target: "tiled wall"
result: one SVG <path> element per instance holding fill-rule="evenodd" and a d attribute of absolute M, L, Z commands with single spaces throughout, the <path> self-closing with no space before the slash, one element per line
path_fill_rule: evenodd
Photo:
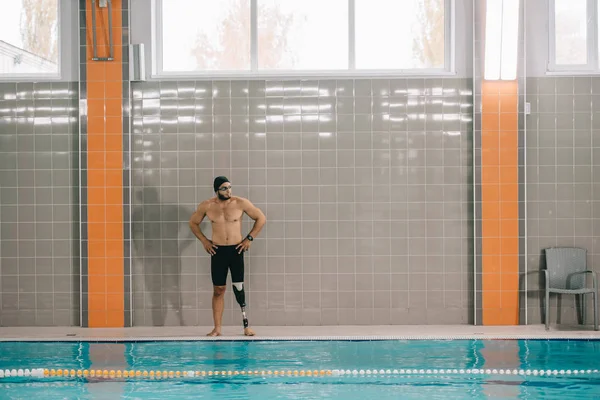
<path fill-rule="evenodd" d="M 413 94 L 442 85 L 446 105 L 439 106 L 439 96 L 420 96 L 425 105 L 408 105 L 408 81 L 390 82 L 391 94 L 396 94 L 395 84 L 407 89 L 406 94 L 373 97 L 357 82 L 358 95 L 345 97 L 348 81 L 295 82 L 296 87 L 318 87 L 317 95 L 295 96 L 280 90 L 266 92 L 263 83 L 246 86 L 240 82 L 148 83 L 135 85 L 134 185 L 142 197 L 134 197 L 134 221 L 135 239 L 136 274 L 134 278 L 136 324 L 175 323 L 210 324 L 210 284 L 208 259 L 188 233 L 186 221 L 198 201 L 212 195 L 209 182 L 218 172 L 230 175 L 237 194 L 249 197 L 265 211 L 270 221 L 248 256 L 250 314 L 252 323 L 269 323 L 268 315 L 287 323 L 351 323 L 371 320 L 398 323 L 439 323 L 434 310 L 455 310 L 451 323 L 467 322 L 470 315 L 467 307 L 470 296 L 470 215 L 464 200 L 470 200 L 470 139 L 468 123 L 458 125 L 448 116 L 458 110 L 453 102 L 470 109 L 468 96 L 457 96 L 458 89 L 471 90 L 466 82 L 426 80 Z M 0 83 L 0 253 L 0 325 L 79 325 L 79 307 L 77 135 L 77 84 L 24 84 Z M 600 102 L 600 79 L 582 77 L 528 78 L 526 89 L 532 112 L 527 118 L 528 323 L 541 323 L 539 267 L 543 247 L 572 244 L 588 248 L 591 267 L 596 265 L 599 186 L 593 181 L 599 132 L 592 117 Z M 446 166 L 460 169 L 460 181 L 435 192 L 431 180 Z M 360 124 L 374 115 L 371 125 L 379 123 L 379 105 L 387 100 L 390 117 L 385 129 L 377 128 L 367 140 Z M 444 211 L 442 223 L 416 209 L 419 199 L 438 199 L 442 194 L 449 205 L 420 209 L 427 214 Z M 562 296 L 562 322 L 575 322 L 572 296 Z M 237 304 L 230 295 L 227 305 L 226 323 L 238 324 Z M 452 124 L 442 128 L 462 135 L 440 135 L 435 109 Z M 423 122 L 407 118 L 414 114 L 427 115 L 425 137 L 414 126 Z M 391 220 L 379 222 L 371 210 L 390 213 Z M 389 154 L 388 166 L 373 163 Z M 333 136 L 318 136 L 318 124 Z M 336 122 L 332 126 L 323 115 L 314 122 L 319 114 L 330 115 Z M 414 315 L 411 309 L 434 311 Z M 225 84 L 230 97 L 221 98 Z M 175 309 L 163 313 L 162 305 Z M 426 242 L 427 256 L 420 249 Z M 444 234 L 434 233 L 441 225 Z M 377 90 L 380 81 L 370 83 Z"/>
<path fill-rule="evenodd" d="M 596 271 L 600 271 L 599 259 L 600 247 L 600 186 L 598 182 L 600 153 L 600 124 L 594 114 L 600 112 L 600 78 L 582 77 L 533 77 L 526 80 L 526 99 L 531 105 L 531 114 L 526 118 L 527 128 L 526 138 L 527 156 L 527 185 L 528 277 L 527 281 L 528 303 L 528 323 L 543 323 L 539 287 L 543 288 L 544 282 L 539 270 L 544 264 L 543 249 L 554 246 L 576 246 L 588 249 L 588 265 Z M 560 318 L 561 323 L 576 323 L 574 295 L 564 295 L 562 299 Z M 557 323 L 557 296 L 551 300 L 551 323 Z M 590 324 L 593 316 L 591 297 L 587 295 L 587 320 Z"/>
<path fill-rule="evenodd" d="M 0 326 L 79 325 L 78 162 L 77 85 L 73 83 L 0 83 Z"/>
<path fill-rule="evenodd" d="M 354 80 L 149 82 L 133 84 L 133 257 L 134 325 L 212 325 L 210 259 L 190 232 L 187 221 L 198 203 L 214 195 L 211 184 L 214 176 L 224 174 L 232 180 L 234 194 L 247 197 L 267 214 L 268 223 L 248 254 L 246 275 L 250 323 L 259 325 L 382 324 L 458 324 L 471 322 L 472 310 L 472 79 L 414 79 L 402 80 Z M 241 324 L 238 306 L 230 290 L 226 300 L 225 324 Z M 243 232 L 249 231 L 251 224 L 246 221 Z M 210 227 L 203 225 L 204 232 L 210 235 Z"/>

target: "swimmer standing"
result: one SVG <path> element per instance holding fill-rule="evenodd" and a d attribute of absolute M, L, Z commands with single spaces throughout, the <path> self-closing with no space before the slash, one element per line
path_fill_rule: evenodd
<path fill-rule="evenodd" d="M 244 332 L 245 336 L 255 336 L 254 332 L 248 325 L 245 309 L 244 272 L 244 252 L 248 251 L 254 238 L 258 235 L 266 222 L 266 218 L 262 211 L 247 199 L 231 195 L 232 188 L 229 180 L 223 176 L 219 176 L 214 179 L 213 188 L 217 196 L 201 202 L 189 221 L 190 229 L 202 243 L 205 249 L 211 256 L 211 276 L 214 288 L 212 302 L 214 329 L 206 336 L 220 336 L 224 306 L 224 296 L 226 289 L 226 281 L 229 269 L 231 272 L 233 289 L 236 299 L 242 310 Z M 246 237 L 242 239 L 241 228 L 241 223 L 244 212 L 255 221 L 253 228 Z M 210 241 L 201 231 L 199 226 L 205 217 L 211 221 L 212 233 Z"/>

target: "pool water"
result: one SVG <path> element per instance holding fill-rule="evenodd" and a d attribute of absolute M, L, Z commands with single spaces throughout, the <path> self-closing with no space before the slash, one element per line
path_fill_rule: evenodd
<path fill-rule="evenodd" d="M 600 341 L 582 340 L 403 340 L 374 341 L 175 341 L 108 343 L 66 342 L 0 342 L 0 370 L 44 368 L 58 370 L 171 371 L 177 372 L 198 371 L 193 377 L 156 378 L 144 377 L 130 378 L 51 376 L 42 378 L 24 377 L 0 377 L 0 399 L 44 398 L 113 399 L 183 399 L 188 398 L 259 399 L 479 399 L 490 398 L 551 399 L 600 398 Z M 214 371 L 230 371 L 231 375 L 212 375 Z M 317 375 L 307 376 L 306 371 L 326 371 Z M 259 370 L 259 375 L 246 373 Z"/>

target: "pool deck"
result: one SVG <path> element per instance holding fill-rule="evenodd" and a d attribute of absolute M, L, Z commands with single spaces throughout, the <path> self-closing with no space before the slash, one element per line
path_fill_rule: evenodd
<path fill-rule="evenodd" d="M 0 327 L 0 341 L 137 341 L 160 340 L 168 341 L 181 340 L 354 340 L 384 340 L 388 339 L 407 340 L 427 339 L 434 340 L 465 339 L 600 339 L 600 331 L 594 331 L 592 326 L 552 326 L 547 332 L 542 325 L 512 326 L 433 325 L 420 326 L 416 325 L 392 326 L 383 326 L 262 326 L 253 327 L 257 335 L 253 337 L 244 337 L 241 328 L 230 326 L 223 327 L 222 336 L 217 338 L 204 336 L 207 332 L 211 331 L 212 327 L 153 327 L 107 328 L 53 327 Z"/>

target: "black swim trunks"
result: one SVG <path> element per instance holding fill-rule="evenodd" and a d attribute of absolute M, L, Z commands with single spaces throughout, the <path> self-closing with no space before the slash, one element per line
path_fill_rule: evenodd
<path fill-rule="evenodd" d="M 232 280 L 233 283 L 244 282 L 244 257 L 242 251 L 239 255 L 236 246 L 238 245 L 217 245 L 216 254 L 211 256 L 211 273 L 212 281 L 214 286 L 226 286 L 228 270 L 231 270 Z"/>

